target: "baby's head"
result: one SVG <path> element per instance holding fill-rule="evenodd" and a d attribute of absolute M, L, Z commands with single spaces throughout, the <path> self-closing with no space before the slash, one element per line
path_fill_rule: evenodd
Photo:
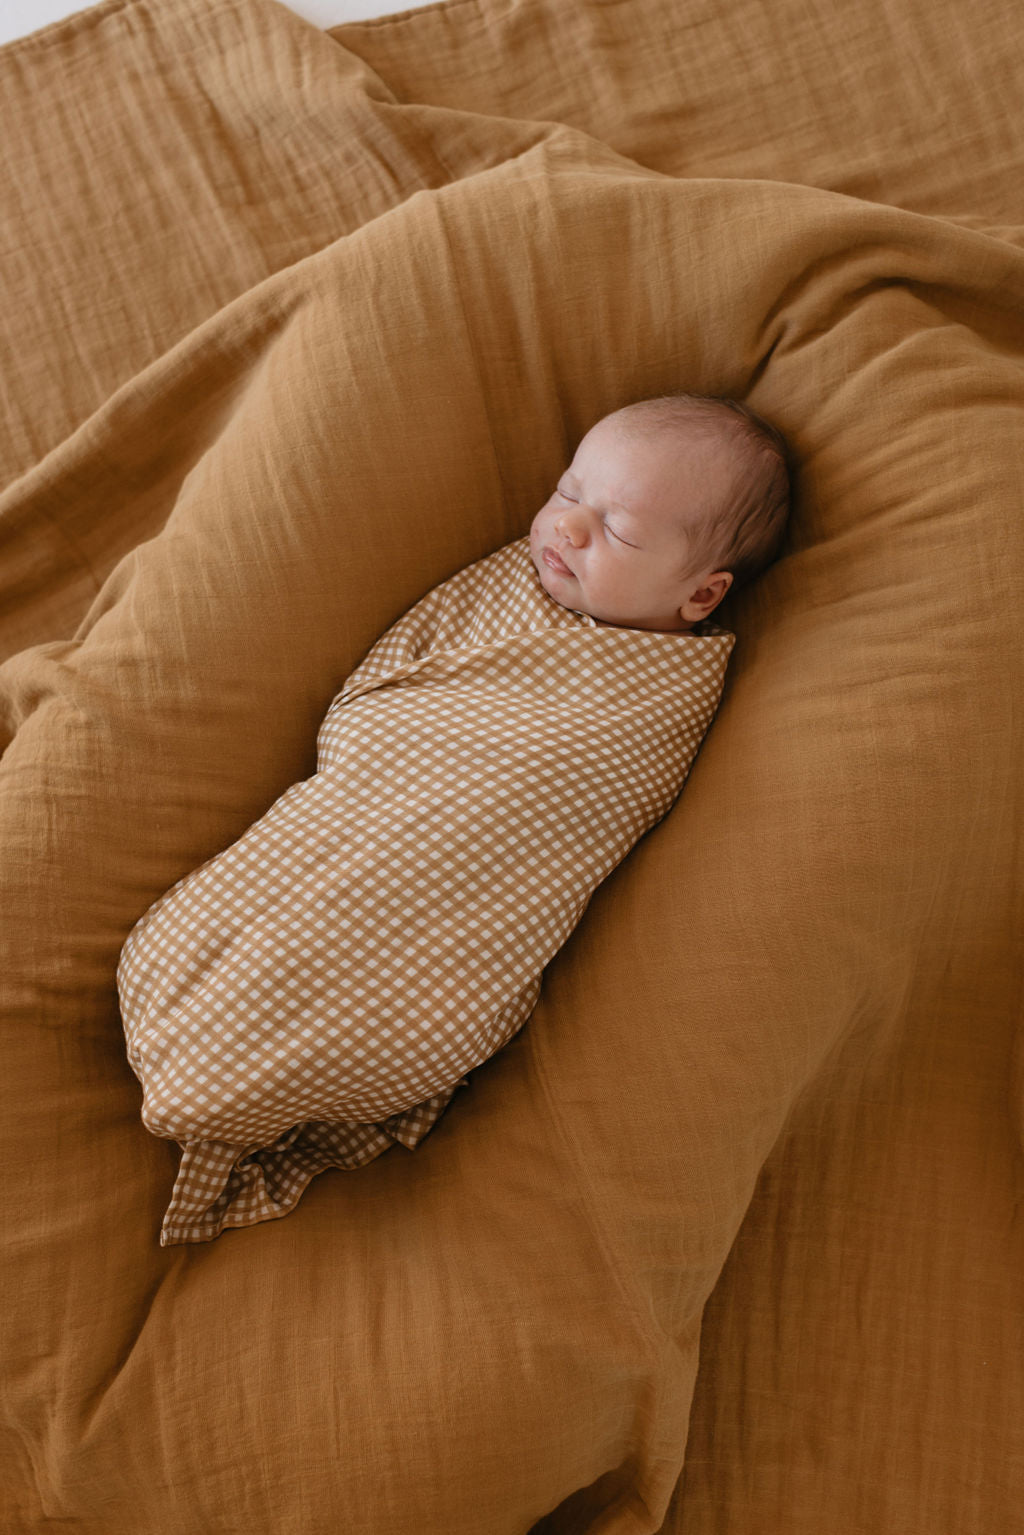
<path fill-rule="evenodd" d="M 602 418 L 584 436 L 552 495 L 534 518 L 529 534 L 532 559 L 545 590 L 562 605 L 614 626 L 669 632 L 687 631 L 710 614 L 730 589 L 747 585 L 777 557 L 785 531 L 790 501 L 789 454 L 781 432 L 738 401 L 681 394 L 637 401 Z"/>

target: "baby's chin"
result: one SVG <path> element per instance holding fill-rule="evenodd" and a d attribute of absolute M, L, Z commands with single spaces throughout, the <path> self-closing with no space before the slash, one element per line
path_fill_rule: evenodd
<path fill-rule="evenodd" d="M 531 550 L 531 556 L 541 584 L 552 599 L 568 609 L 581 612 L 586 611 L 577 600 L 579 595 L 579 583 L 571 574 L 562 575 L 546 564 L 541 553 Z"/>
<path fill-rule="evenodd" d="M 550 571 L 541 561 L 538 567 L 538 576 L 548 595 L 567 610 L 579 613 L 585 613 L 593 618 L 597 623 L 610 626 L 617 626 L 593 613 L 582 603 L 578 600 L 578 584 L 573 577 L 559 578 L 558 572 Z M 549 585 L 547 575 L 554 578 Z"/>
<path fill-rule="evenodd" d="M 596 623 L 611 627 L 624 627 L 623 621 L 606 619 L 593 612 L 580 600 L 581 592 L 579 581 L 572 573 L 563 575 L 549 567 L 543 559 L 542 550 L 533 548 L 531 544 L 531 557 L 541 583 L 548 595 L 566 609 L 575 612 L 584 613 L 593 618 Z"/>

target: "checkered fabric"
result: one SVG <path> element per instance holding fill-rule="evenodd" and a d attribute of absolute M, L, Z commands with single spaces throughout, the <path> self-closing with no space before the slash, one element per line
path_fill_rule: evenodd
<path fill-rule="evenodd" d="M 473 563 L 429 592 L 379 638 L 331 703 L 317 734 L 317 773 L 289 788 L 235 843 L 180 880 L 145 912 L 124 943 L 116 974 L 130 1062 L 144 1088 L 143 1122 L 152 1133 L 179 1141 L 183 1154 L 160 1244 L 210 1240 L 223 1230 L 285 1215 L 322 1168 L 358 1168 L 397 1143 L 411 1150 L 429 1133 L 471 1071 L 497 1052 L 524 1024 L 536 1004 L 543 969 L 577 925 L 595 888 L 673 804 L 718 704 L 735 636 L 707 621 L 688 635 L 609 627 L 552 600 L 540 582 L 526 536 Z"/>

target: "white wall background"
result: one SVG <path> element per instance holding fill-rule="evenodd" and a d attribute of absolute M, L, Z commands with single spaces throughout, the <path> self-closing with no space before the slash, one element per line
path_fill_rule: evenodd
<path fill-rule="evenodd" d="M 435 0 L 280 0 L 289 9 L 323 29 L 349 21 L 360 20 L 417 8 Z M 64 17 L 91 7 L 78 0 L 0 0 L 0 45 L 30 33 Z"/>

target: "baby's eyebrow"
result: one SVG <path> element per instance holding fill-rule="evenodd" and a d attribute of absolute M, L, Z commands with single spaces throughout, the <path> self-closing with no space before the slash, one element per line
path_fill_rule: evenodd
<path fill-rule="evenodd" d="M 636 518 L 624 507 L 617 503 L 610 503 L 610 509 L 619 513 L 636 524 Z M 571 470 L 567 470 L 563 477 L 573 482 L 578 487 L 581 483 L 578 478 Z"/>

